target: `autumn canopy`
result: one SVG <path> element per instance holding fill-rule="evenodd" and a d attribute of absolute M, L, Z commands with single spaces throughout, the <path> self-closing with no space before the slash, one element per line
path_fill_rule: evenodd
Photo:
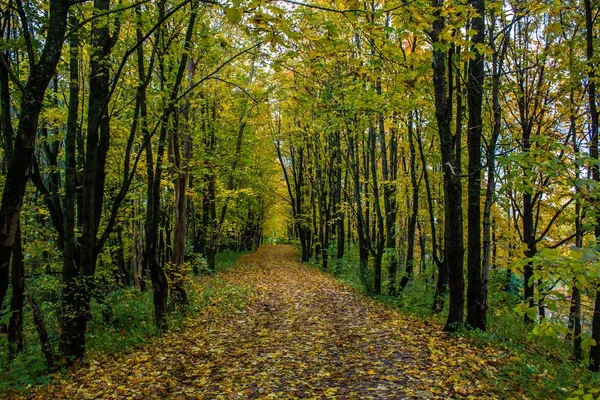
<path fill-rule="evenodd" d="M 53 396 L 105 397 L 107 388 L 114 396 L 193 398 L 317 397 L 330 398 L 559 397 L 596 396 L 600 361 L 600 179 L 598 107 L 599 0 L 528 1 L 514 0 L 347 0 L 118 0 L 2 0 L 0 7 L 0 379 L 0 392 L 19 396 L 54 373 Z M 57 374 L 72 366 L 73 379 L 60 382 Z M 152 374 L 127 378 L 127 372 L 139 368 Z M 107 362 L 118 353 L 123 362 Z"/>

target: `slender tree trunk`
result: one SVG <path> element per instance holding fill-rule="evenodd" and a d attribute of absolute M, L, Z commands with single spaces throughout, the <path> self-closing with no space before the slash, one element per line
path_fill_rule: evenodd
<path fill-rule="evenodd" d="M 211 162 L 207 160 L 205 164 L 207 171 L 205 175 L 206 183 L 205 201 L 206 229 L 207 235 L 205 252 L 208 268 L 211 273 L 216 273 L 216 264 L 217 242 L 218 236 L 217 231 L 216 196 L 216 172 Z M 214 153 L 216 145 L 216 140 L 214 127 L 216 119 L 217 106 L 214 101 L 210 109 L 210 122 L 207 128 L 207 137 L 205 143 L 207 154 L 210 155 Z"/>
<path fill-rule="evenodd" d="M 140 202 L 137 198 L 133 200 L 133 216 L 132 239 L 132 264 L 134 287 L 141 291 L 145 291 L 145 276 L 143 256 L 143 222 L 139 220 L 141 213 L 140 206 Z"/>
<path fill-rule="evenodd" d="M 526 246 L 525 256 L 528 258 L 533 257 L 537 252 L 537 248 L 534 233 L 534 207 L 531 194 L 525 192 L 523 195 L 523 236 Z M 524 301 L 528 303 L 528 307 L 531 308 L 535 307 L 534 298 L 533 264 L 530 262 L 524 266 Z M 532 323 L 533 319 L 530 317 L 529 313 L 525 313 L 524 318 L 524 323 Z"/>
<path fill-rule="evenodd" d="M 29 304 L 33 314 L 33 321 L 39 336 L 42 349 L 42 353 L 43 353 L 46 359 L 46 363 L 49 370 L 52 371 L 55 369 L 55 358 L 54 349 L 48 335 L 42 313 L 41 312 L 31 293 L 28 292 L 27 295 Z"/>
<path fill-rule="evenodd" d="M 209 270 L 212 274 L 216 272 L 216 258 L 218 239 L 217 229 L 216 198 L 216 171 L 214 170 L 214 166 L 211 165 L 207 173 L 207 184 L 205 204 L 208 224 L 206 228 L 208 233 L 207 237 L 206 252 L 206 257 Z M 213 154 L 215 149 L 216 139 L 215 140 L 214 124 L 216 117 L 216 104 L 213 104 L 212 111 L 212 122 L 209 127 L 209 136 L 207 140 L 208 154 Z"/>
<path fill-rule="evenodd" d="M 168 283 L 166 274 L 159 260 L 159 251 L 158 247 L 159 241 L 160 201 L 160 181 L 162 177 L 162 161 L 164 154 L 167 131 L 166 126 L 170 114 L 164 110 L 159 134 L 156 158 L 156 164 L 152 153 L 151 136 L 149 131 L 143 127 L 146 147 L 146 157 L 148 180 L 146 205 L 145 238 L 146 242 L 144 254 L 144 263 L 150 274 L 152 284 L 155 324 L 159 330 L 167 329 L 166 312 L 168 293 Z M 146 73 L 143 67 L 143 54 L 140 46 L 138 50 L 138 69 L 140 76 L 140 82 L 144 82 L 142 75 Z M 163 44 L 163 32 L 161 28 L 157 33 L 155 40 L 161 52 L 164 51 Z M 159 18 L 163 17 L 165 4 L 162 0 L 158 3 L 159 13 Z M 142 34 L 139 27 L 140 11 L 138 11 L 138 37 Z M 146 103 L 143 97 L 142 102 L 142 112 Z M 164 89 L 164 79 L 161 79 L 161 89 Z M 145 95 L 145 90 L 139 92 L 139 95 Z"/>
<path fill-rule="evenodd" d="M 342 201 L 346 196 L 339 193 L 339 203 L 337 215 L 338 216 L 337 227 L 338 244 L 337 251 L 337 258 L 341 260 L 344 256 L 345 248 L 345 241 L 346 237 L 344 220 L 345 218 L 345 214 Z M 339 192 L 348 187 L 348 167 L 345 170 L 344 186 L 342 186 L 340 181 Z M 342 178 L 341 177 L 341 148 L 339 146 L 338 153 L 338 163 L 340 170 L 338 177 Z M 338 137 L 337 142 L 341 147 L 341 144 Z M 347 220 L 350 221 L 350 218 Z"/>
<path fill-rule="evenodd" d="M 130 286 L 130 280 L 129 275 L 127 271 L 125 260 L 124 247 L 122 236 L 122 230 L 120 226 L 116 230 L 116 245 L 114 250 L 113 255 L 114 262 L 117 267 L 117 284 L 126 287 Z"/>
<path fill-rule="evenodd" d="M 337 128 L 332 138 L 331 149 L 333 153 L 333 164 L 331 178 L 331 188 L 332 194 L 331 205 L 334 214 L 335 226 L 333 227 L 337 245 L 336 259 L 339 260 L 343 258 L 344 254 L 344 243 L 345 239 L 344 226 L 344 215 L 342 201 L 342 156 L 340 138 L 340 132 Z"/>
<path fill-rule="evenodd" d="M 2 160 L 1 173 L 6 174 L 7 165 L 12 155 L 12 151 L 14 146 L 14 130 L 12 122 L 12 111 L 9 73 L 4 64 L 0 62 L 0 134 L 4 151 L 4 156 Z M 5 51 L 1 56 L 8 60 L 8 56 Z"/>
<path fill-rule="evenodd" d="M 596 77 L 594 65 L 594 37 L 593 12 L 591 0 L 584 0 L 586 23 L 586 44 L 589 80 L 588 85 L 588 99 L 589 105 L 591 137 L 590 154 L 592 158 L 599 159 L 598 141 L 599 117 L 596 101 Z M 590 350 L 590 362 L 589 369 L 592 371 L 600 371 L 600 290 L 596 290 L 592 323 L 592 337 L 596 343 Z M 592 177 L 596 182 L 600 182 L 600 169 L 597 163 L 592 166 Z M 596 241 L 600 240 L 600 217 L 596 217 L 595 226 L 595 232 Z"/>
<path fill-rule="evenodd" d="M 69 21 L 73 30 L 69 39 L 70 45 L 69 107 L 68 111 L 67 128 L 65 140 L 65 192 L 63 204 L 64 208 L 64 219 L 63 268 L 62 272 L 63 288 L 61 306 L 61 326 L 64 331 L 61 336 L 61 343 L 64 348 L 59 346 L 59 350 L 66 354 L 71 354 L 68 344 L 72 342 L 71 335 L 76 328 L 73 321 L 74 306 L 76 302 L 75 286 L 78 273 L 78 267 L 75 262 L 76 244 L 76 237 L 75 233 L 76 219 L 77 174 L 76 143 L 78 133 L 79 99 L 79 38 L 78 21 L 75 13 L 70 13 Z"/>
<path fill-rule="evenodd" d="M 7 164 L 12 157 L 14 144 L 14 131 L 12 122 L 11 97 L 9 72 L 4 63 L 0 63 L 0 131 L 3 149 L 4 151 L 1 168 L 2 174 L 6 174 Z M 0 295 L 4 296 L 7 290 L 10 281 L 9 276 L 9 270 L 10 258 L 7 262 L 6 269 L 0 269 Z M 4 321 L 3 314 L 3 297 L 0 297 L 0 319 Z M 0 333 L 6 333 L 9 327 L 4 323 L 0 323 Z M 8 60 L 9 56 L 8 52 L 2 52 L 0 56 Z M 19 244 L 16 240 L 17 238 L 15 233 L 15 249 Z M 12 255 L 14 258 L 14 249 Z"/>
<path fill-rule="evenodd" d="M 577 283 L 574 278 L 571 283 L 572 287 L 572 296 L 569 317 L 569 321 L 567 333 L 567 339 L 573 341 L 573 348 L 574 356 L 577 361 L 581 361 L 583 356 L 581 344 L 582 340 L 582 326 L 581 321 L 582 317 L 581 310 L 581 290 L 577 287 Z M 581 203 L 579 199 L 576 199 L 575 210 L 575 246 L 581 249 L 583 246 L 583 235 L 582 216 Z M 572 109 L 570 117 L 570 128 L 572 136 L 572 145 L 576 158 L 579 157 L 580 151 L 577 139 L 577 130 L 576 111 Z M 574 91 L 571 88 L 570 97 L 571 107 L 575 107 Z M 580 178 L 580 167 L 577 165 L 575 173 L 575 181 L 577 182 Z"/>
<path fill-rule="evenodd" d="M 100 17 L 92 22 L 92 46 L 93 50 L 89 82 L 88 122 L 83 184 L 83 195 L 82 222 L 81 263 L 76 280 L 69 277 L 64 290 L 65 311 L 69 314 L 62 319 L 60 342 L 60 352 L 67 357 L 67 363 L 83 358 L 85 351 L 85 334 L 90 316 L 90 303 L 95 281 L 95 269 L 97 257 L 97 236 L 103 207 L 106 158 L 110 143 L 108 104 L 110 86 L 109 77 L 110 72 L 109 61 L 110 52 L 116 41 L 118 32 L 111 38 L 107 22 Z M 102 13 L 110 9 L 110 0 L 94 0 L 95 13 Z"/>
<path fill-rule="evenodd" d="M 24 257 L 22 245 L 21 228 L 19 221 L 18 225 L 13 248 L 11 272 L 11 276 L 12 292 L 10 308 L 10 316 L 8 328 L 9 358 L 13 359 L 15 355 L 23 351 L 23 312 L 25 284 L 24 271 Z"/>
<path fill-rule="evenodd" d="M 462 190 L 460 178 L 460 170 L 450 127 L 451 117 L 451 103 L 452 97 L 447 92 L 446 68 L 449 61 L 445 51 L 437 48 L 433 53 L 433 79 L 434 85 L 435 111 L 441 148 L 444 180 L 445 216 L 444 249 L 444 263 L 447 269 L 450 294 L 449 314 L 444 330 L 454 331 L 463 323 L 464 290 L 463 261 Z M 433 0 L 433 5 L 435 9 L 432 30 L 432 37 L 434 45 L 439 43 L 440 34 L 444 28 L 444 19 L 441 15 L 442 0 Z"/>
<path fill-rule="evenodd" d="M 483 281 L 482 271 L 481 224 L 481 156 L 482 116 L 484 72 L 484 53 L 476 46 L 484 44 L 484 21 L 485 9 L 484 0 L 471 0 L 470 4 L 478 14 L 471 19 L 471 29 L 477 31 L 472 39 L 472 50 L 476 54 L 468 63 L 467 95 L 468 105 L 468 144 L 469 162 L 468 171 L 469 175 L 468 186 L 468 234 L 467 263 L 468 267 L 467 312 L 466 322 L 468 326 L 486 331 L 487 321 L 487 288 Z"/>
<path fill-rule="evenodd" d="M 435 215 L 433 203 L 433 198 L 426 159 L 422 141 L 420 135 L 416 135 L 417 142 L 421 161 L 424 181 L 426 190 L 429 219 L 429 225 L 431 233 L 432 253 L 432 258 L 438 270 L 434 300 L 432 307 L 432 311 L 436 314 L 440 314 L 444 307 L 444 295 L 447 291 L 448 277 L 448 272 L 445 262 L 438 257 L 438 242 L 437 229 L 435 221 Z M 418 117 L 418 113 L 416 113 L 415 117 Z"/>
<path fill-rule="evenodd" d="M 146 89 L 150 80 L 146 73 L 145 64 L 145 59 L 143 46 L 138 46 L 137 51 L 138 82 L 137 95 L 140 107 L 140 125 L 144 141 L 144 147 L 146 162 L 146 170 L 148 183 L 146 197 L 146 217 L 145 221 L 140 220 L 138 231 L 139 238 L 137 242 L 139 247 L 137 271 L 134 275 L 137 279 L 136 285 L 140 291 L 146 291 L 146 274 L 151 263 L 151 258 L 156 257 L 154 248 L 144 248 L 144 240 L 147 247 L 151 242 L 155 240 L 152 236 L 149 240 L 147 236 L 149 232 L 148 224 L 154 217 L 154 205 L 152 195 L 152 189 L 154 182 L 154 164 L 151 140 L 152 136 L 148 128 L 147 92 Z M 139 5 L 136 9 L 136 37 L 139 43 L 142 39 L 142 11 Z M 154 56 L 150 63 L 149 71 L 151 76 Z M 138 211 L 141 216 L 141 205 L 138 205 Z M 156 49 L 158 40 L 158 36 L 155 45 Z M 142 234 L 145 231 L 146 237 Z"/>
<path fill-rule="evenodd" d="M 331 185 L 329 185 L 329 191 L 323 175 L 330 176 L 332 175 L 332 171 L 327 169 L 323 164 L 318 143 L 318 137 L 316 137 L 313 142 L 313 158 L 315 166 L 316 190 L 316 194 L 318 199 L 319 219 L 318 223 L 319 227 L 319 241 L 321 244 L 321 258 L 323 271 L 328 269 L 328 255 L 330 223 L 330 207 L 331 205 L 328 199 L 330 197 Z M 329 153 L 328 152 L 326 147 L 325 154 Z"/>
<path fill-rule="evenodd" d="M 376 130 L 372 125 L 369 129 L 369 137 L 368 142 L 371 171 L 371 176 L 373 199 L 373 206 L 375 214 L 375 220 L 373 225 L 376 226 L 374 238 L 375 242 L 374 261 L 374 294 L 381 294 L 382 272 L 382 262 L 385 245 L 385 237 L 384 220 L 380 204 L 380 189 L 377 169 L 377 161 L 375 149 L 376 147 Z"/>
<path fill-rule="evenodd" d="M 491 212 L 494 201 L 496 168 L 496 146 L 501 132 L 502 116 L 502 112 L 500 100 L 500 84 L 504 58 L 508 47 L 508 31 L 505 34 L 501 49 L 496 50 L 494 41 L 495 33 L 495 13 L 492 11 L 491 20 L 491 29 L 489 34 L 490 46 L 494 51 L 492 57 L 492 109 L 493 119 L 492 132 L 486 154 L 487 164 L 487 174 L 486 193 L 483 214 L 483 248 L 482 271 L 482 280 L 481 291 L 483 300 L 482 307 L 487 312 L 487 296 L 489 280 L 489 273 L 492 260 L 493 252 L 495 248 L 495 236 L 492 230 L 493 221 L 492 220 Z"/>
<path fill-rule="evenodd" d="M 582 317 L 581 308 L 581 290 L 576 286 L 576 282 L 572 281 L 572 293 L 568 331 L 567 338 L 573 341 L 573 355 L 577 361 L 582 361 L 583 353 L 581 345 L 582 339 L 582 325 L 581 321 Z"/>
<path fill-rule="evenodd" d="M 396 250 L 396 210 L 397 206 L 396 202 L 397 178 L 397 141 L 395 129 L 391 129 L 390 141 L 389 146 L 386 140 L 385 124 L 385 120 L 382 113 L 378 113 L 377 118 L 379 144 L 381 151 L 381 163 L 382 181 L 385 227 L 384 231 L 379 232 L 388 254 L 387 264 L 388 276 L 388 285 L 387 290 L 389 295 L 395 295 L 396 291 L 396 277 L 398 265 Z M 376 91 L 379 96 L 383 96 L 381 78 L 378 77 L 376 83 Z"/>
<path fill-rule="evenodd" d="M 60 58 L 67 25 L 67 15 L 71 2 L 67 0 L 57 0 L 49 3 L 49 16 L 47 26 L 47 35 L 43 41 L 44 45 L 40 60 L 36 63 L 31 59 L 33 66 L 21 97 L 19 123 L 14 143 L 14 152 L 8 163 L 0 208 L 0 307 L 3 303 L 8 287 L 10 261 L 21 209 L 27 183 L 30 176 L 36 139 L 39 116 L 42 109 L 44 96 L 48 85 L 55 73 L 57 64 Z"/>
<path fill-rule="evenodd" d="M 190 139 L 191 127 L 189 114 L 190 102 L 188 98 L 184 113 L 186 124 L 184 137 L 181 138 L 176 126 L 172 133 L 173 151 L 174 161 L 177 177 L 175 184 L 175 221 L 173 245 L 172 269 L 170 275 L 172 286 L 171 296 L 172 302 L 176 307 L 180 307 L 188 303 L 187 296 L 184 286 L 185 272 L 185 254 L 187 231 L 187 198 L 186 194 L 188 179 L 188 166 L 191 155 L 191 146 Z M 193 76 L 195 72 L 195 63 L 189 58 L 187 67 L 188 85 L 192 85 Z"/>
<path fill-rule="evenodd" d="M 405 272 L 400 282 L 400 292 L 401 294 L 406 287 L 413 274 L 415 261 L 414 258 L 414 251 L 419 201 L 419 186 L 416 175 L 416 150 L 414 145 L 413 114 L 411 111 L 409 118 L 408 134 L 410 155 L 410 176 L 412 196 L 411 209 L 411 213 L 409 219 L 407 234 L 407 242 L 406 259 Z"/>
<path fill-rule="evenodd" d="M 362 282 L 367 292 L 372 292 L 373 290 L 369 277 L 368 263 L 369 257 L 369 249 L 368 226 L 366 222 L 365 212 L 363 208 L 363 201 L 361 191 L 360 168 L 360 164 L 358 140 L 356 132 L 348 132 L 347 134 L 350 159 L 350 167 L 353 183 L 353 193 L 356 218 L 356 229 L 358 238 L 359 254 L 359 274 Z"/>

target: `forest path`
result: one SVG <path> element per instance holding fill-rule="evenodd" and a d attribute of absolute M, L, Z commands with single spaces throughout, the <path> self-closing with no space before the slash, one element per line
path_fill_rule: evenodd
<path fill-rule="evenodd" d="M 292 246 L 263 246 L 255 253 L 244 256 L 234 270 L 218 276 L 223 280 L 221 289 L 215 289 L 208 306 L 187 321 L 183 329 L 158 338 L 128 354 L 91 361 L 61 383 L 51 385 L 33 394 L 31 398 L 100 398 L 245 399 L 258 398 L 379 399 L 474 397 L 493 397 L 489 383 L 497 372 L 497 354 L 493 348 L 474 348 L 467 340 L 442 334 L 438 325 L 406 317 L 393 309 L 353 291 L 330 276 L 296 261 L 297 253 Z M 216 303 L 228 304 L 225 308 Z"/>

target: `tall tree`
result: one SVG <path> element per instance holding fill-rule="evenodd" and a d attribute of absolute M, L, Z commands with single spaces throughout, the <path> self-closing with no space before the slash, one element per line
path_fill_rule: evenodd
<path fill-rule="evenodd" d="M 55 73 L 60 57 L 67 26 L 67 16 L 71 2 L 67 0 L 57 0 L 50 2 L 48 22 L 42 52 L 37 60 L 29 30 L 30 26 L 25 13 L 21 13 L 22 35 L 27 44 L 30 72 L 26 83 L 22 88 L 20 113 L 17 131 L 13 147 L 14 151 L 7 166 L 5 183 L 0 206 L 0 307 L 3 302 L 8 288 L 10 259 L 18 225 L 19 215 L 22 205 L 26 187 L 31 171 L 39 117 L 42 110 L 44 97 L 49 83 Z M 3 62 L 5 69 L 9 64 L 2 53 Z"/>
<path fill-rule="evenodd" d="M 595 57 L 594 40 L 595 40 L 593 19 L 595 14 L 591 0 L 584 0 L 585 17 L 586 47 L 586 52 L 588 67 L 588 102 L 590 121 L 590 156 L 597 161 L 600 157 L 599 152 L 599 141 L 598 137 L 599 129 L 599 114 L 597 106 L 596 77 L 594 57 Z M 596 290 L 594 305 L 594 312 L 592 322 L 592 337 L 595 341 L 595 345 L 590 350 L 590 370 L 595 371 L 600 371 L 600 290 Z M 592 179 L 597 182 L 600 182 L 600 166 L 595 162 L 592 167 Z M 600 237 L 600 218 L 596 209 L 594 233 L 597 242 Z"/>
<path fill-rule="evenodd" d="M 98 236 L 104 200 L 106 160 L 110 144 L 110 122 L 108 108 L 108 101 L 110 94 L 110 54 L 119 37 L 120 22 L 116 19 L 114 31 L 110 32 L 110 26 L 107 20 L 99 14 L 105 14 L 110 8 L 110 0 L 94 0 L 95 15 L 92 24 L 92 57 L 90 63 L 89 94 L 85 157 L 83 180 L 82 207 L 79 211 L 82 217 L 81 260 L 77 274 L 71 274 L 71 267 L 65 270 L 64 308 L 60 341 L 60 352 L 70 360 L 82 358 L 85 352 L 85 334 L 89 318 L 90 303 L 95 284 L 95 273 L 98 254 Z"/>
<path fill-rule="evenodd" d="M 435 111 L 442 157 L 444 184 L 445 221 L 444 244 L 444 263 L 448 271 L 450 294 L 449 316 L 443 330 L 454 331 L 463 323 L 464 291 L 463 262 L 463 236 L 462 189 L 460 177 L 460 166 L 458 162 L 454 140 L 451 130 L 452 90 L 448 91 L 448 86 L 452 84 L 452 64 L 448 59 L 446 52 L 447 43 L 441 40 L 441 34 L 445 26 L 445 18 L 442 14 L 443 0 L 433 0 L 434 18 L 432 25 L 431 36 L 433 44 L 433 76 Z"/>
<path fill-rule="evenodd" d="M 470 3 L 477 15 L 471 19 L 471 29 L 475 31 L 471 41 L 471 50 L 475 54 L 469 61 L 467 87 L 468 113 L 468 136 L 467 140 L 469 157 L 468 179 L 468 236 L 467 263 L 468 267 L 467 314 L 466 323 L 471 327 L 485 330 L 487 322 L 487 284 L 483 282 L 481 259 L 481 159 L 482 115 L 484 72 L 484 55 L 483 51 L 485 22 L 484 24 L 485 10 L 484 0 L 471 0 Z"/>

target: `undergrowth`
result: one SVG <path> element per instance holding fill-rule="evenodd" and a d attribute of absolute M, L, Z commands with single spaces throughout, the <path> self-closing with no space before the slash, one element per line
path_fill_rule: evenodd
<path fill-rule="evenodd" d="M 534 336 L 531 332 L 532 327 L 524 324 L 522 315 L 515 308 L 521 301 L 513 278 L 509 283 L 505 271 L 496 270 L 491 272 L 488 305 L 488 320 L 487 331 L 461 329 L 457 334 L 469 338 L 475 344 L 481 346 L 491 345 L 510 355 L 502 359 L 502 367 L 497 375 L 488 378 L 496 383 L 498 397 L 515 398 L 546 399 L 554 398 L 565 399 L 599 399 L 600 374 L 588 371 L 585 363 L 576 363 L 573 357 L 571 344 L 563 338 L 555 336 Z M 432 314 L 436 271 L 432 262 L 416 266 L 415 276 L 411 279 L 403 292 L 395 297 L 386 294 L 374 295 L 366 290 L 359 272 L 358 249 L 356 245 L 346 246 L 344 257 L 336 260 L 335 255 L 336 243 L 330 246 L 329 269 L 325 271 L 356 290 L 370 296 L 399 310 L 406 314 L 424 319 L 437 321 L 441 327 L 447 315 L 447 308 L 439 315 Z M 382 292 L 386 293 L 389 280 L 384 258 L 382 282 Z M 322 270 L 320 261 L 312 259 L 310 264 Z M 401 280 L 402 271 L 398 271 L 397 281 Z M 445 301 L 446 307 L 449 301 L 446 297 Z"/>
<path fill-rule="evenodd" d="M 106 295 L 101 305 L 94 297 L 91 307 L 92 316 L 86 336 L 87 356 L 93 358 L 95 354 L 121 354 L 132 350 L 158 334 L 154 321 L 152 292 L 148 281 L 148 290 L 143 292 L 131 287 L 115 290 Z M 251 294 L 246 287 L 228 286 L 220 279 L 218 274 L 233 269 L 243 252 L 225 251 L 217 255 L 216 265 L 217 275 L 213 277 L 191 277 L 187 288 L 189 304 L 184 313 L 171 312 L 168 318 L 170 330 L 182 329 L 184 319 L 208 306 L 216 306 L 220 309 L 243 310 L 247 305 Z M 38 335 L 34 327 L 31 311 L 27 305 L 24 310 L 24 351 L 10 362 L 6 351 L 8 347 L 6 334 L 0 334 L 0 394 L 17 391 L 25 391 L 31 387 L 50 382 L 53 378 L 49 373 L 42 353 Z M 44 318 L 51 342 L 56 349 L 58 343 L 60 283 L 55 277 L 44 275 L 28 284 L 28 288 L 35 296 Z"/>

